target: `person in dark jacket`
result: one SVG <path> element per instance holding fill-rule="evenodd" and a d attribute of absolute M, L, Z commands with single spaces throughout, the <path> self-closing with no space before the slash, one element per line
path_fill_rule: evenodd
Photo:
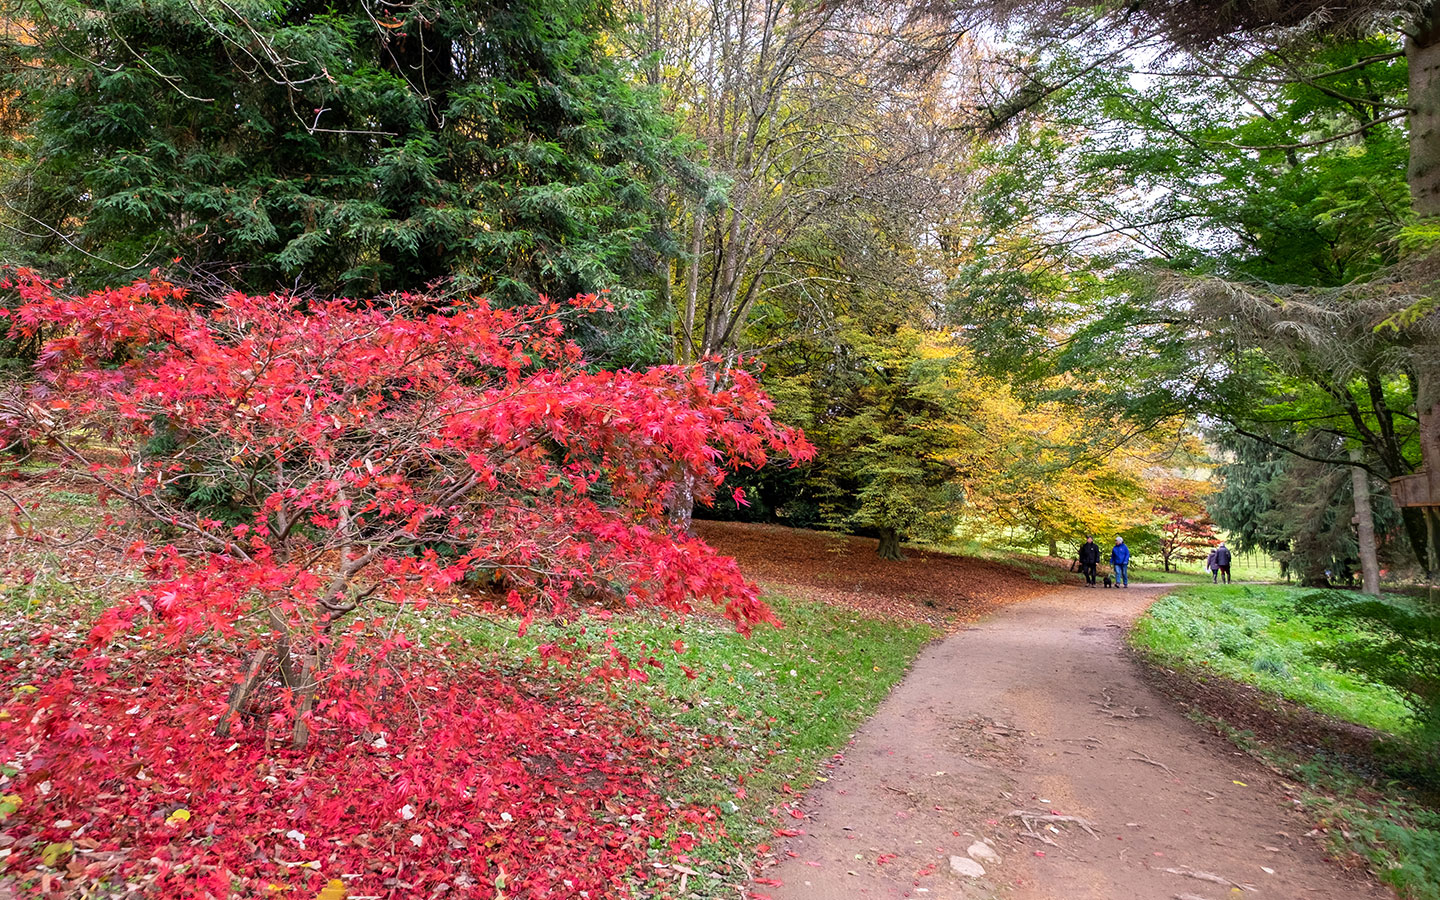
<path fill-rule="evenodd" d="M 1086 540 L 1079 550 L 1078 559 L 1081 573 L 1085 576 L 1088 586 L 1092 587 L 1096 586 L 1097 569 L 1100 558 L 1100 551 L 1098 545 L 1090 535 L 1086 535 Z"/>
<path fill-rule="evenodd" d="M 1218 548 L 1212 548 L 1207 557 L 1206 564 L 1206 569 L 1212 573 L 1212 583 L 1218 582 L 1219 568 L 1217 561 L 1218 552 Z"/>
<path fill-rule="evenodd" d="M 1130 561 L 1130 552 L 1122 537 L 1117 536 L 1110 555 L 1110 562 L 1114 570 L 1117 587 L 1128 587 L 1128 565 Z"/>
<path fill-rule="evenodd" d="M 1232 555 L 1230 549 L 1222 541 L 1216 549 L 1216 555 L 1215 559 L 1218 569 L 1218 573 L 1225 584 L 1231 583 L 1231 573 Z"/>

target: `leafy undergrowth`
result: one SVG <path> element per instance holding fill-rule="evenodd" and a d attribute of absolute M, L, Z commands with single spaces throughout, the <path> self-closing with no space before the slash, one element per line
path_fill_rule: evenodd
<path fill-rule="evenodd" d="M 1132 644 L 1164 665 L 1205 669 L 1234 680 L 1249 683 L 1332 716 L 1395 735 L 1410 727 L 1410 713 L 1400 693 L 1379 679 L 1333 666 L 1317 652 L 1355 635 L 1354 627 L 1297 614 L 1296 600 L 1318 593 L 1310 590 L 1275 586 L 1216 586 L 1180 589 L 1156 602 L 1132 631 Z"/>
<path fill-rule="evenodd" d="M 1301 800 L 1339 852 L 1363 857 L 1378 877 L 1411 899 L 1440 900 L 1440 779 L 1435 708 L 1440 662 L 1440 619 L 1404 597 L 1377 599 L 1345 592 L 1276 587 L 1185 588 L 1158 601 L 1132 631 L 1131 642 L 1146 658 L 1185 682 L 1181 698 L 1200 709 L 1201 717 L 1242 746 L 1306 786 Z M 1263 700 L 1264 693 L 1292 702 L 1290 707 Z"/>

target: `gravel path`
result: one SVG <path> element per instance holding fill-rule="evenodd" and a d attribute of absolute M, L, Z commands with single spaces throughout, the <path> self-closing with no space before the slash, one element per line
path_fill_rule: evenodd
<path fill-rule="evenodd" d="M 1017 900 L 1215 900 L 1250 897 L 1260 900 L 1344 900 L 1393 897 L 1389 890 L 1326 859 L 1323 846 L 1288 798 L 1283 780 L 1186 719 L 1145 683 L 1123 648 L 1123 629 L 1161 592 L 1158 586 L 1136 586 L 1126 590 L 1072 588 L 1011 605 L 924 651 L 907 677 L 860 732 L 804 805 L 803 835 L 775 840 L 773 865 L 758 878 L 752 894 L 782 900 L 1013 898 Z"/>

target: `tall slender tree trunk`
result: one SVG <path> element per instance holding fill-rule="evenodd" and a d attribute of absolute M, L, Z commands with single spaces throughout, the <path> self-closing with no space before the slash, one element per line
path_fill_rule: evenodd
<path fill-rule="evenodd" d="M 679 362 L 687 364 L 694 361 L 696 344 L 695 327 L 700 275 L 701 256 L 704 248 L 704 235 L 706 210 L 703 202 L 697 200 L 694 205 L 692 237 L 686 277 L 685 302 L 681 325 L 681 342 Z"/>
<path fill-rule="evenodd" d="M 1440 216 L 1440 13 L 1432 7 L 1423 19 L 1415 23 L 1413 32 L 1406 36 L 1405 51 L 1408 65 L 1410 153 L 1407 177 L 1411 191 L 1414 209 L 1421 216 Z"/>
<path fill-rule="evenodd" d="M 1358 553 L 1361 565 L 1363 589 L 1365 593 L 1378 596 L 1380 592 L 1375 530 L 1370 497 L 1369 475 L 1358 463 L 1362 461 L 1362 450 L 1352 449 L 1349 456 L 1357 465 L 1351 467 L 1355 512 L 1357 520 Z"/>
<path fill-rule="evenodd" d="M 1414 210 L 1422 217 L 1440 216 L 1440 9 L 1426 3 L 1424 16 L 1413 24 L 1406 36 L 1405 51 L 1408 67 L 1408 84 L 1410 154 L 1407 174 Z M 1424 552 L 1419 561 L 1432 581 L 1440 574 L 1440 508 L 1405 509 L 1406 523 L 1414 539 L 1423 530 L 1425 543 Z M 1422 360 L 1417 380 L 1416 408 L 1424 423 L 1427 412 L 1440 422 L 1440 375 L 1434 371 L 1435 360 Z M 1440 455 L 1435 449 L 1437 442 L 1421 440 L 1422 468 L 1431 473 L 1440 472 Z"/>

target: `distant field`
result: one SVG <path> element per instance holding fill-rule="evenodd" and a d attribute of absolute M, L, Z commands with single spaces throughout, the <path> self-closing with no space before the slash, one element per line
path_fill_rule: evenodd
<path fill-rule="evenodd" d="M 1211 582 L 1212 575 L 1198 562 L 1188 562 L 1176 567 L 1168 574 L 1156 561 L 1141 558 L 1137 567 L 1132 567 L 1130 574 L 1132 581 L 1151 583 L 1175 582 L 1184 583 Z M 1274 560 L 1260 554 L 1235 556 L 1231 568 L 1232 581 L 1250 581 L 1270 583 L 1283 581 L 1278 564 Z"/>

